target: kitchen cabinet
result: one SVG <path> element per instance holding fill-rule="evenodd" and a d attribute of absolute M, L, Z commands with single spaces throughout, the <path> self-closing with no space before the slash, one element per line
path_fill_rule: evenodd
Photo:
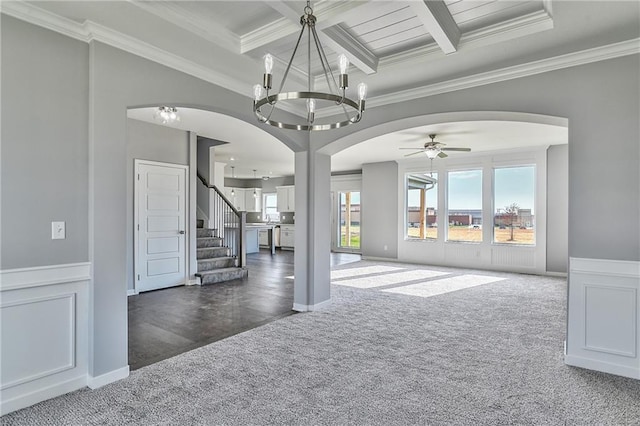
<path fill-rule="evenodd" d="M 294 233 L 295 227 L 294 225 L 280 225 L 280 245 L 282 249 L 286 249 L 293 250 L 295 243 Z"/>
<path fill-rule="evenodd" d="M 278 212 L 295 212 L 295 186 L 283 186 L 276 188 L 277 194 L 277 204 Z"/>
<path fill-rule="evenodd" d="M 262 247 L 267 247 L 269 246 L 269 242 L 268 233 L 269 233 L 268 229 L 260 229 L 258 232 L 258 238 L 259 246 Z"/>
<path fill-rule="evenodd" d="M 260 212 L 262 205 L 262 189 L 256 188 L 225 188 L 225 195 L 229 201 L 233 204 L 236 209 L 240 211 L 255 212 Z M 255 189 L 256 197 L 253 196 Z M 232 190 L 234 193 L 232 196 Z"/>
<path fill-rule="evenodd" d="M 260 212 L 262 203 L 262 190 L 257 188 L 249 188 L 244 190 L 244 210 L 250 212 Z"/>

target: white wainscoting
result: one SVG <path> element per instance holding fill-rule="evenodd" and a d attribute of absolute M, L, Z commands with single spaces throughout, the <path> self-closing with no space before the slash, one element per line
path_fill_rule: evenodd
<path fill-rule="evenodd" d="M 565 360 L 566 364 L 633 378 L 640 379 L 640 356 L 639 352 L 640 332 L 640 262 L 593 259 L 571 258 L 569 273 L 568 314 L 568 331 Z"/>
<path fill-rule="evenodd" d="M 544 261 L 540 261 L 540 250 L 534 246 L 480 243 L 439 242 L 420 240 L 404 240 L 399 242 L 398 253 L 398 261 L 402 262 L 494 270 L 524 273 L 532 273 L 542 275 L 546 274 Z"/>
<path fill-rule="evenodd" d="M 0 271 L 0 295 L 1 340 L 0 414 L 4 414 L 83 387 L 87 384 L 88 334 L 88 288 L 90 280 L 90 263 L 73 264 L 6 270 Z"/>

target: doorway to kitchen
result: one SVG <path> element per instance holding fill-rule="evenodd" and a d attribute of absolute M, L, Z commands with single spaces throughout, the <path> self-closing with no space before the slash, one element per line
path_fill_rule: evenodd
<path fill-rule="evenodd" d="M 361 234 L 360 230 L 361 222 L 361 214 L 360 191 L 336 191 L 334 194 L 334 215 L 333 250 L 337 252 L 345 252 L 360 253 L 361 249 Z"/>

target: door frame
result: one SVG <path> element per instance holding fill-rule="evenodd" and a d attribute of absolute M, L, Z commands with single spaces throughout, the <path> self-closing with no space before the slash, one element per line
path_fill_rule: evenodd
<path fill-rule="evenodd" d="M 361 242 L 359 248 L 355 248 L 343 247 L 339 245 L 341 238 L 340 216 L 341 212 L 340 195 L 342 193 L 351 192 L 349 193 L 358 192 L 361 194 L 361 189 L 348 190 L 341 189 L 332 191 L 332 217 L 331 221 L 332 231 L 331 233 L 332 237 L 332 251 L 338 253 L 362 253 L 362 232 L 360 231 Z M 360 205 L 360 222 L 362 222 L 362 202 Z M 362 231 L 362 227 L 360 224 L 360 228 Z"/>
<path fill-rule="evenodd" d="M 134 182 L 134 214 L 133 227 L 134 241 L 133 254 L 134 258 L 133 267 L 133 272 L 134 294 L 138 294 L 138 277 L 140 269 L 139 260 L 139 246 L 140 240 L 138 231 L 139 227 L 139 203 L 138 199 L 140 187 L 139 172 L 140 165 L 147 165 L 176 168 L 184 170 L 185 174 L 185 227 L 184 250 L 184 285 L 190 285 L 190 236 L 191 232 L 190 207 L 190 169 L 189 165 L 154 161 L 141 159 L 134 159 L 134 172 L 133 176 Z"/>

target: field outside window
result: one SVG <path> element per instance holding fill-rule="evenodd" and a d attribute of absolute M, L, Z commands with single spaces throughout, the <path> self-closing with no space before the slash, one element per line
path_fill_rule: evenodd
<path fill-rule="evenodd" d="M 474 242 L 482 242 L 482 170 L 467 170 L 465 171 L 453 171 L 448 173 L 448 226 L 447 241 Z"/>
<path fill-rule="evenodd" d="M 535 211 L 534 207 L 535 191 L 535 166 L 523 166 L 519 167 L 498 168 L 494 169 L 494 243 L 535 245 Z"/>
<path fill-rule="evenodd" d="M 438 234 L 437 223 L 437 215 L 438 185 L 430 182 L 429 178 L 437 179 L 437 173 L 413 174 L 408 176 L 407 193 L 407 206 L 406 208 L 407 220 L 406 238 L 411 239 L 424 239 L 433 240 L 437 239 Z"/>

